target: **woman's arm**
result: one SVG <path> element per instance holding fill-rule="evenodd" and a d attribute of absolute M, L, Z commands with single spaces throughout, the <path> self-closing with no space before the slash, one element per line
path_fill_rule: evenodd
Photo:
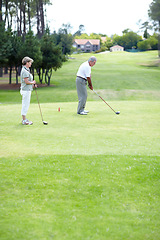
<path fill-rule="evenodd" d="M 27 85 L 31 85 L 36 84 L 36 81 L 34 79 L 31 83 L 29 80 L 29 78 L 24 78 L 24 80 Z"/>

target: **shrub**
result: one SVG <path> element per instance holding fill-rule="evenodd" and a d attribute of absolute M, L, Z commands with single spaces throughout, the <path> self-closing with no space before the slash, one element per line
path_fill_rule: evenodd
<path fill-rule="evenodd" d="M 151 48 L 150 44 L 148 40 L 144 40 L 144 41 L 137 42 L 139 43 L 137 45 L 139 50 L 145 51 L 151 49 Z"/>

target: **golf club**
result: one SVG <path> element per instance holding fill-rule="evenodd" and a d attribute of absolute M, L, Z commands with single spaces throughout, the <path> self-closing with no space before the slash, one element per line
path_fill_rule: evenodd
<path fill-rule="evenodd" d="M 118 115 L 119 113 L 120 115 L 120 111 L 117 111 L 117 112 L 103 99 L 93 88 L 93 91 L 96 95 L 97 93 L 97 96 L 103 100 L 111 109 L 112 111 Z"/>
<path fill-rule="evenodd" d="M 48 122 L 44 121 L 43 120 L 42 112 L 41 109 L 39 101 L 37 91 L 35 86 L 35 90 L 36 94 L 39 107 L 42 120 L 42 121 L 44 125 L 48 125 Z"/>

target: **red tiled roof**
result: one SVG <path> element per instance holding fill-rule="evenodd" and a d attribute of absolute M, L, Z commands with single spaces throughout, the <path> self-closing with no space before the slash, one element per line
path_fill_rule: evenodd
<path fill-rule="evenodd" d="M 99 45 L 100 44 L 100 40 L 98 39 L 75 39 L 74 41 L 79 45 L 84 45 L 88 42 L 89 42 L 93 45 Z"/>

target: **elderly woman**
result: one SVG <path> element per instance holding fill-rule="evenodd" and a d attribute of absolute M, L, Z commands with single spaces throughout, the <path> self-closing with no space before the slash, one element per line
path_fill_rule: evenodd
<path fill-rule="evenodd" d="M 93 67 L 96 63 L 97 60 L 96 57 L 93 56 L 89 58 L 89 60 L 81 64 L 78 70 L 77 74 L 76 83 L 78 98 L 79 100 L 78 105 L 77 114 L 83 115 L 87 115 L 88 111 L 86 110 L 85 109 L 87 98 L 87 87 L 86 89 L 87 82 L 90 89 L 93 90 L 93 88 L 91 78 L 91 67 Z"/>
<path fill-rule="evenodd" d="M 31 95 L 31 93 L 33 89 L 33 87 L 36 83 L 36 81 L 34 80 L 29 68 L 30 68 L 34 60 L 28 57 L 24 57 L 22 60 L 22 64 L 21 77 L 21 87 L 20 92 L 22 96 L 22 108 L 21 112 L 22 118 L 22 124 L 25 125 L 31 125 L 34 123 L 26 118 L 26 115 L 28 111 L 30 103 Z"/>

